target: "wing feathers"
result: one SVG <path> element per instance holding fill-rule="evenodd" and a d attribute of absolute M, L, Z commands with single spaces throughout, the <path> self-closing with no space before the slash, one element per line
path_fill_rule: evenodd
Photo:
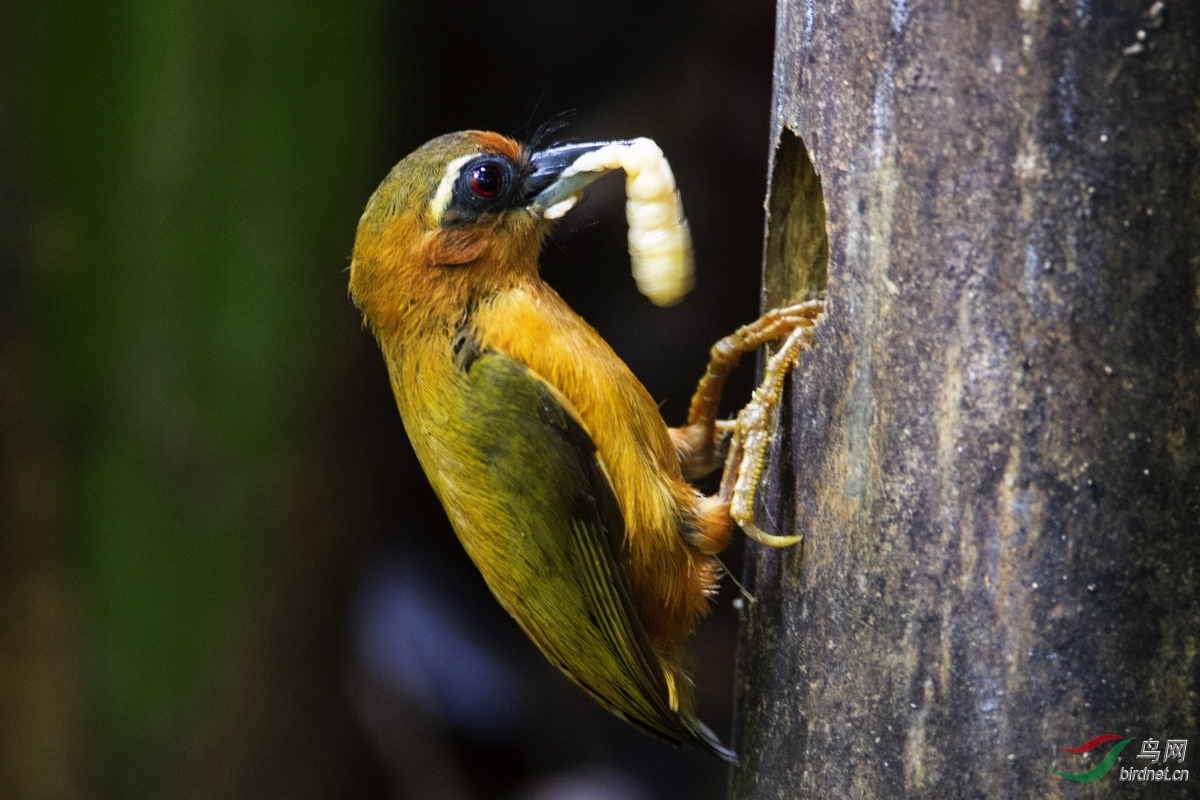
<path fill-rule="evenodd" d="M 486 350 L 466 363 L 463 413 L 452 416 L 464 429 L 453 433 L 469 452 L 455 459 L 453 471 L 470 473 L 445 476 L 434 483 L 451 513 L 460 537 L 494 593 L 549 659 L 605 706 L 646 731 L 675 743 L 692 741 L 726 758 L 729 754 L 695 718 L 684 719 L 671 705 L 666 677 L 633 608 L 624 569 L 618 556 L 625 534 L 620 508 L 590 437 L 564 396 L 528 367 L 500 353 Z M 464 502 L 454 487 L 471 486 L 475 502 Z M 479 497 L 486 498 L 487 512 L 481 514 Z"/>

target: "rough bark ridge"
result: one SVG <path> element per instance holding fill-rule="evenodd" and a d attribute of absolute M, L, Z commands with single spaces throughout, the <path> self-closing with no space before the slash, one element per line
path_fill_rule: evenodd
<path fill-rule="evenodd" d="M 1199 774 L 1200 455 L 1200 5 L 1184 2 L 852 2 L 780 0 L 777 34 L 775 128 L 766 278 L 769 305 L 826 282 L 819 216 L 828 215 L 828 313 L 797 375 L 765 515 L 807 536 L 801 547 L 774 552 L 754 547 L 746 572 L 758 602 L 748 605 L 740 651 L 735 798 L 1184 796 L 1197 788 L 1198 774 L 1185 786 L 1120 783 L 1120 766 L 1144 767 L 1135 757 L 1143 739 L 1190 738 L 1184 766 Z M 1047 771 L 1084 772 L 1099 763 L 1109 746 L 1083 756 L 1061 752 L 1105 732 L 1133 738 L 1110 773 L 1094 783 L 1072 783 Z"/>

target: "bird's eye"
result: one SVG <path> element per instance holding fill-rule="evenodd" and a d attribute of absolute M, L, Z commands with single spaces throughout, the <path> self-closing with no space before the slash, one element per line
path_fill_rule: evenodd
<path fill-rule="evenodd" d="M 473 193 L 484 199 L 492 199 L 499 196 L 504 187 L 504 175 L 496 165 L 484 163 L 474 168 L 470 174 L 469 185 Z"/>
<path fill-rule="evenodd" d="M 502 214 L 520 199 L 516 190 L 520 184 L 521 176 L 517 166 L 508 159 L 498 154 L 485 153 L 474 156 L 464 165 L 454 164 L 456 177 L 449 200 L 441 219 L 441 225 L 458 225 L 476 222 L 482 214 Z M 445 188 L 440 186 L 438 192 Z"/>

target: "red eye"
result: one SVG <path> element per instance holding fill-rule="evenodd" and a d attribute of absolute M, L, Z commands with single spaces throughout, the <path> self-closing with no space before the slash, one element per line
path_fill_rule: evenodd
<path fill-rule="evenodd" d="M 470 174 L 469 183 L 471 190 L 480 197 L 486 199 L 492 199 L 498 196 L 502 191 L 504 182 L 503 175 L 500 169 L 493 164 L 483 164 L 476 167 Z"/>

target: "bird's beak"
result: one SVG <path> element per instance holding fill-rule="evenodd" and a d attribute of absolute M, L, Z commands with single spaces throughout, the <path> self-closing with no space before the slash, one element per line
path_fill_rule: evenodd
<path fill-rule="evenodd" d="M 530 159 L 534 170 L 526 181 L 526 196 L 530 198 L 529 209 L 537 214 L 552 217 L 562 215 L 546 212 L 567 203 L 572 204 L 580 191 L 600 177 L 609 170 L 577 171 L 570 169 L 580 157 L 610 145 L 626 143 L 621 141 L 605 141 L 562 145 L 535 152 Z M 560 210 L 563 214 L 568 206 Z"/>

